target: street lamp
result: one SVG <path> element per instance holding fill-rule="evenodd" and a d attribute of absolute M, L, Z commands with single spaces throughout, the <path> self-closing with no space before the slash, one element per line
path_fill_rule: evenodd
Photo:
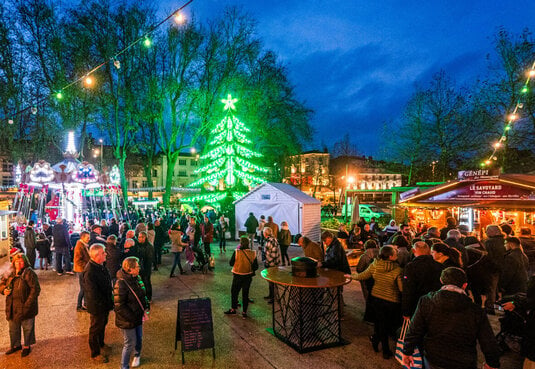
<path fill-rule="evenodd" d="M 100 147 L 100 169 L 102 172 L 103 164 L 103 139 L 99 139 Z"/>

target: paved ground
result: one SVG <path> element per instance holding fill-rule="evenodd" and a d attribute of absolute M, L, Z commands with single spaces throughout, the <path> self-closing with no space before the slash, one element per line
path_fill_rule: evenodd
<path fill-rule="evenodd" d="M 174 340 L 177 305 L 178 300 L 193 296 L 210 297 L 212 303 L 217 359 L 213 361 L 211 350 L 186 353 L 186 368 L 316 368 L 401 368 L 394 359 L 384 360 L 381 355 L 372 351 L 367 337 L 372 331 L 372 327 L 362 323 L 363 300 L 359 284 L 354 282 L 345 288 L 346 315 L 343 324 L 343 337 L 351 342 L 347 345 L 305 354 L 299 354 L 266 331 L 271 325 L 271 310 L 262 297 L 267 294 L 267 283 L 259 276 L 254 277 L 250 295 L 256 302 L 249 307 L 249 318 L 245 320 L 238 316 L 225 316 L 222 312 L 230 307 L 230 286 L 232 278 L 228 264 L 233 247 L 229 247 L 225 255 L 216 254 L 216 270 L 206 275 L 197 272 L 169 279 L 170 254 L 163 257 L 164 267 L 152 274 L 154 294 L 150 321 L 145 324 L 141 368 L 173 368 L 181 365 L 180 347 L 174 351 Z M 111 312 L 106 337 L 107 344 L 113 346 L 109 364 L 95 365 L 90 362 L 87 340 L 89 317 L 87 313 L 77 313 L 75 309 L 78 286 L 77 278 L 72 276 L 59 276 L 50 271 L 37 271 L 40 279 L 42 290 L 39 300 L 39 314 L 36 319 L 37 344 L 32 347 L 32 353 L 22 360 L 19 355 L 6 356 L 2 353 L 10 347 L 6 321 L 0 318 L 0 368 L 119 368 L 122 345 L 122 333 L 114 326 L 114 316 Z M 508 359 L 503 368 L 522 368 L 518 361 Z M 291 247 L 289 257 L 300 255 L 300 248 Z M 4 314 L 4 300 L 0 297 L 0 315 Z"/>

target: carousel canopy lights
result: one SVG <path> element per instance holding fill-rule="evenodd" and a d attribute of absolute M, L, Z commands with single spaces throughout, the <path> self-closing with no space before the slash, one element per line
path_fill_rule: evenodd
<path fill-rule="evenodd" d="M 68 138 L 66 152 L 71 154 L 75 154 L 77 151 L 75 146 L 75 142 L 74 131 L 69 131 L 68 134 Z"/>
<path fill-rule="evenodd" d="M 30 171 L 30 182 L 35 183 L 42 184 L 52 182 L 55 178 L 54 172 L 49 163 L 42 161 L 36 163 Z"/>
<path fill-rule="evenodd" d="M 98 173 L 92 165 L 86 162 L 85 162 L 78 165 L 77 169 L 72 175 L 73 180 L 80 183 L 85 184 L 94 183 L 98 181 Z"/>

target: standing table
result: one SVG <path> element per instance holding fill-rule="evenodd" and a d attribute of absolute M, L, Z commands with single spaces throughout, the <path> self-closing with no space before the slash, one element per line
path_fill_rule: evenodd
<path fill-rule="evenodd" d="M 317 277 L 312 278 L 296 277 L 291 274 L 291 266 L 286 267 L 273 267 L 265 269 L 261 272 L 262 278 L 275 284 L 275 291 L 272 312 L 272 333 L 278 338 L 300 353 L 341 345 L 348 343 L 342 338 L 341 327 L 342 303 L 342 286 L 351 282 L 351 278 L 346 278 L 341 271 L 319 268 Z"/>

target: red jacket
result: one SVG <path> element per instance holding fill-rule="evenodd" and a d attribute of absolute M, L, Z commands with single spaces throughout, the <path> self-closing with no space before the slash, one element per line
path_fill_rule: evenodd
<path fill-rule="evenodd" d="M 213 242 L 214 232 L 214 228 L 212 224 L 213 223 L 207 222 L 209 223 L 203 223 L 199 226 L 201 226 L 202 238 L 203 243 L 211 243 Z"/>

